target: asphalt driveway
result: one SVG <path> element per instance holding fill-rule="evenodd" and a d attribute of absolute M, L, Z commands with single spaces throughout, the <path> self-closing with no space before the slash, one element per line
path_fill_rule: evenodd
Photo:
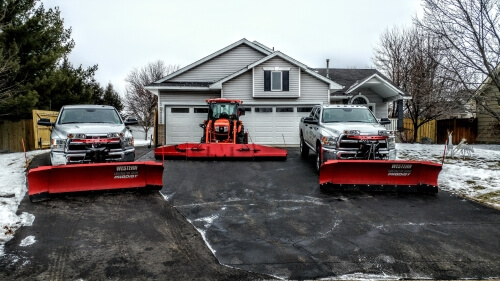
<path fill-rule="evenodd" d="M 309 279 L 331 277 L 354 277 L 358 273 L 387 278 L 438 279 L 486 278 L 500 277 L 500 211 L 486 207 L 442 191 L 436 195 L 380 193 L 346 193 L 322 192 L 317 183 L 317 176 L 313 170 L 313 155 L 307 160 L 301 159 L 297 149 L 289 149 L 289 159 L 284 162 L 167 161 L 163 192 L 171 204 L 185 216 L 202 234 L 220 263 L 228 266 L 290 279 Z"/>
<path fill-rule="evenodd" d="M 379 193 L 346 193 L 324 192 L 319 189 L 313 167 L 313 158 L 302 160 L 297 149 L 291 148 L 287 161 L 242 162 L 169 160 L 165 162 L 164 186 L 160 193 L 135 191 L 75 194 L 60 196 L 49 201 L 32 204 L 25 197 L 18 210 L 35 215 L 33 226 L 20 228 L 5 248 L 6 255 L 0 259 L 0 280 L 112 279 L 203 280 L 252 280 L 279 277 L 288 279 L 349 278 L 359 277 L 358 273 L 377 278 L 446 279 L 482 279 L 500 277 L 500 212 L 442 191 L 435 195 Z M 36 237 L 36 243 L 26 247 L 20 246 L 20 241 L 30 235 Z M 138 154 L 142 160 L 153 159 L 151 151 L 141 147 Z"/>

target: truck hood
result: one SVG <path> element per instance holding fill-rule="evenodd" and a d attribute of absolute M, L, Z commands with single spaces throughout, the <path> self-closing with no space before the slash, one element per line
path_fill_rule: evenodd
<path fill-rule="evenodd" d="M 324 123 L 324 129 L 331 132 L 332 134 L 337 136 L 341 134 L 346 130 L 359 130 L 361 135 L 378 135 L 379 130 L 387 130 L 386 128 L 378 123 L 373 123 L 351 122 L 337 122 L 335 123 Z"/>
<path fill-rule="evenodd" d="M 93 123 L 80 123 L 76 124 L 72 124 L 58 125 L 55 131 L 59 134 L 59 138 L 65 136 L 70 133 L 76 134 L 74 133 L 87 134 L 97 134 L 118 133 L 122 132 L 127 134 L 128 130 L 126 128 L 123 124 L 113 124 L 105 123 L 107 124 Z"/>

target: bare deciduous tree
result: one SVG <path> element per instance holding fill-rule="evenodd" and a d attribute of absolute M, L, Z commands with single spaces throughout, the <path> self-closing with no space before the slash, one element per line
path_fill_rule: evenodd
<path fill-rule="evenodd" d="M 127 114 L 137 118 L 145 133 L 145 137 L 147 138 L 149 130 L 154 126 L 154 113 L 157 106 L 158 97 L 145 89 L 145 86 L 160 79 L 165 76 L 179 69 L 179 65 L 165 65 L 163 61 L 158 60 L 158 61 L 150 63 L 139 69 L 134 69 L 130 72 L 125 81 L 127 82 L 124 105 Z"/>
<path fill-rule="evenodd" d="M 414 127 L 413 140 L 417 140 L 418 128 L 426 123 L 454 110 L 460 104 L 455 93 L 458 91 L 457 84 L 447 79 L 448 72 L 441 67 L 442 56 L 441 51 L 441 41 L 437 38 L 432 37 L 417 28 L 405 29 L 394 28 L 393 30 L 388 30 L 381 35 L 379 48 L 375 49 L 373 61 L 378 68 L 392 79 L 393 83 L 412 96 L 412 99 L 404 102 L 406 116 L 411 118 Z"/>
<path fill-rule="evenodd" d="M 500 2 L 496 0 L 423 0 L 424 14 L 423 18 L 414 20 L 417 25 L 435 38 L 439 38 L 444 44 L 443 52 L 444 58 L 443 65 L 450 74 L 451 78 L 462 84 L 464 89 L 468 89 L 469 98 L 475 99 L 479 110 L 500 122 L 500 115 L 497 110 L 500 102 L 500 78 L 499 74 L 500 54 L 500 38 L 499 34 L 500 22 Z M 484 82 L 490 83 L 489 87 L 478 87 Z M 495 102 L 486 102 L 491 100 Z"/>

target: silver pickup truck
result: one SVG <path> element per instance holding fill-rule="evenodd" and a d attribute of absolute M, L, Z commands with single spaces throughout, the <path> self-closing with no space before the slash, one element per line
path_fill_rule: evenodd
<path fill-rule="evenodd" d="M 383 118 L 379 121 L 367 107 L 356 105 L 316 105 L 312 110 L 309 116 L 301 119 L 299 127 L 300 139 L 300 151 L 302 157 L 307 157 L 311 149 L 316 155 L 316 162 L 315 167 L 318 172 L 322 163 L 328 160 L 359 159 L 367 160 L 392 159 L 396 159 L 395 139 L 391 131 L 387 130 L 383 125 L 390 124 L 389 118 Z"/>
<path fill-rule="evenodd" d="M 124 161 L 134 161 L 135 155 L 134 140 L 130 130 L 126 127 L 138 123 L 136 119 L 132 119 L 123 121 L 118 112 L 113 106 L 95 105 L 68 105 L 62 107 L 56 122 L 52 122 L 48 119 L 41 118 L 37 123 L 39 125 L 52 127 L 50 147 L 51 147 L 50 159 L 52 165 L 59 165 L 85 163 L 94 163 Z"/>

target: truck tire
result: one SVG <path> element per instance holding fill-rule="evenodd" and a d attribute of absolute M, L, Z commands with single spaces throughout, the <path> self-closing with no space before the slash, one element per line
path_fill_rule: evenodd
<path fill-rule="evenodd" d="M 322 160 L 321 145 L 319 144 L 317 144 L 316 149 L 316 154 L 315 169 L 318 175 L 319 175 L 321 164 L 322 166 L 323 158 Z"/>
<path fill-rule="evenodd" d="M 300 153 L 301 157 L 306 158 L 309 154 L 309 148 L 305 143 L 302 135 L 301 133 L 300 140 Z"/>

